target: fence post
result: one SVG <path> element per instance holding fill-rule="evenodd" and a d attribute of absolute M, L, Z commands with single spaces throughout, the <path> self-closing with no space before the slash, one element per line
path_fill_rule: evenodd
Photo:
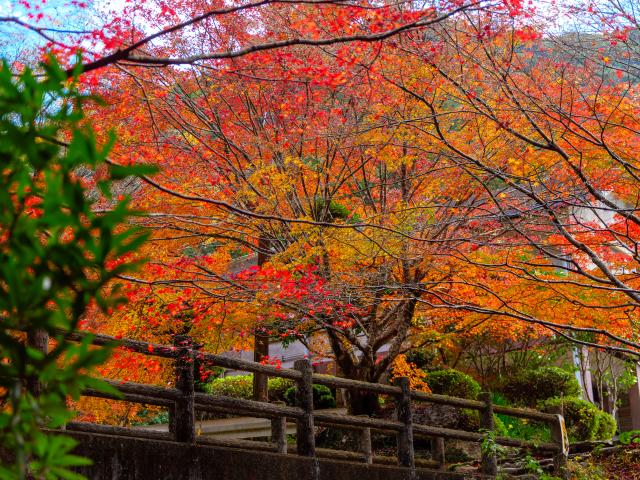
<path fill-rule="evenodd" d="M 480 413 L 480 428 L 488 432 L 495 432 L 494 427 L 493 407 L 491 393 L 489 392 L 481 392 L 479 398 L 480 400 L 484 402 L 485 406 Z M 497 456 L 493 445 L 489 445 L 489 448 L 483 449 L 481 461 L 481 473 L 488 475 L 497 475 Z"/>
<path fill-rule="evenodd" d="M 444 437 L 436 437 L 431 439 L 431 444 L 432 460 L 437 461 L 439 465 L 439 468 L 441 468 L 445 465 L 446 461 L 445 456 L 445 452 Z"/>
<path fill-rule="evenodd" d="M 42 329 L 35 329 L 27 331 L 27 344 L 28 346 L 41 352 L 46 356 L 48 352 L 48 345 L 49 337 L 47 331 Z M 31 377 L 27 379 L 27 388 L 34 397 L 38 397 L 42 393 L 43 385 L 39 382 L 38 378 Z"/>
<path fill-rule="evenodd" d="M 254 372 L 252 381 L 253 387 L 253 400 L 267 402 L 268 400 L 268 378 L 267 374 Z M 254 339 L 254 361 L 259 362 L 263 361 L 264 357 L 269 355 L 269 336 L 256 333 Z"/>
<path fill-rule="evenodd" d="M 191 443 L 195 441 L 194 387 L 194 358 L 192 349 L 193 345 L 192 339 L 187 335 L 176 335 L 174 338 L 174 345 L 177 351 L 175 363 L 175 383 L 176 387 L 182 394 L 179 400 L 175 401 L 174 416 L 172 422 L 176 441 Z"/>
<path fill-rule="evenodd" d="M 550 413 L 557 415 L 556 416 L 556 421 L 551 423 L 551 433 L 552 441 L 558 445 L 559 450 L 554 455 L 554 474 L 559 476 L 562 478 L 566 478 L 566 471 L 569 449 L 568 437 L 565 425 L 562 406 L 555 406 L 550 409 Z"/>
<path fill-rule="evenodd" d="M 312 377 L 313 371 L 311 363 L 307 358 L 303 360 L 299 360 L 294 363 L 294 368 L 302 373 L 302 378 L 297 381 L 296 396 L 296 405 L 304 411 L 303 416 L 297 420 L 297 454 L 302 456 L 311 457 L 315 457 L 315 442 L 314 429 L 313 406 L 313 398 Z"/>
<path fill-rule="evenodd" d="M 409 380 L 407 377 L 397 377 L 394 381 L 395 385 L 401 389 L 401 393 L 397 399 L 396 410 L 397 420 L 405 425 L 397 435 L 398 457 L 398 464 L 404 467 L 415 468 L 415 462 L 413 441 L 412 414 L 410 393 Z"/>
<path fill-rule="evenodd" d="M 371 428 L 366 427 L 359 430 L 358 443 L 358 448 L 363 457 L 363 460 L 368 464 L 372 464 L 373 462 L 372 444 L 371 437 Z M 362 416 L 367 416 L 365 415 L 359 415 Z"/>
<path fill-rule="evenodd" d="M 283 416 L 279 416 L 271 419 L 271 442 L 276 444 L 278 454 L 279 453 L 286 454 L 287 452 L 286 429 L 286 423 L 287 419 Z M 278 401 L 273 403 L 277 405 L 284 406 L 285 402 Z"/>

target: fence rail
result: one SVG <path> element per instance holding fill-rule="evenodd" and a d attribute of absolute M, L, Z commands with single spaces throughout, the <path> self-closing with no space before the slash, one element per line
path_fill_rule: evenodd
<path fill-rule="evenodd" d="M 68 340 L 81 341 L 89 334 L 94 345 L 118 345 L 140 354 L 173 359 L 175 366 L 175 388 L 169 388 L 131 382 L 105 380 L 120 392 L 120 396 L 91 389 L 84 390 L 83 395 L 160 406 L 168 409 L 170 418 L 169 433 L 155 432 L 143 429 L 118 427 L 78 422 L 69 423 L 67 429 L 89 432 L 221 445 L 287 453 L 286 419 L 296 421 L 296 454 L 309 457 L 328 457 L 363 461 L 367 463 L 390 463 L 390 457 L 373 456 L 371 446 L 371 431 L 391 432 L 397 436 L 397 464 L 411 469 L 417 466 L 441 467 L 444 463 L 444 439 L 452 439 L 475 442 L 492 442 L 499 445 L 552 453 L 555 473 L 562 474 L 567 461 L 568 444 L 562 411 L 551 413 L 494 405 L 488 392 L 481 394 L 481 400 L 471 400 L 410 390 L 407 377 L 396 378 L 396 385 L 377 384 L 313 373 L 309 360 L 296 361 L 294 370 L 202 352 L 190 337 L 177 335 L 172 346 L 80 332 L 65 334 Z M 211 365 L 294 380 L 296 387 L 296 407 L 194 392 L 194 362 L 197 358 Z M 313 408 L 313 383 L 335 388 L 365 391 L 394 397 L 396 405 L 396 420 L 316 412 Z M 227 412 L 271 419 L 271 443 L 242 440 L 222 440 L 196 436 L 195 411 Z M 413 405 L 415 401 L 426 402 L 479 411 L 481 432 L 473 432 L 413 423 Z M 552 441 L 543 443 L 496 436 L 494 425 L 494 412 L 546 423 L 551 427 Z M 315 448 L 315 425 L 336 427 L 359 431 L 359 452 L 348 452 Z M 432 438 L 432 461 L 415 460 L 414 435 Z M 496 448 L 482 448 L 481 473 L 492 475 L 497 473 Z M 33 348 L 47 349 L 47 342 L 32 343 Z"/>

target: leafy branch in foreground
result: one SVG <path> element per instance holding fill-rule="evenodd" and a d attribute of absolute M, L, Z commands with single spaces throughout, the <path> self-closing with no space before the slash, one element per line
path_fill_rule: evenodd
<path fill-rule="evenodd" d="M 47 432 L 61 426 L 72 417 L 66 403 L 68 396 L 77 398 L 86 387 L 106 390 L 108 386 L 90 376 L 91 369 L 107 360 L 110 350 L 91 348 L 91 337 L 75 345 L 66 340 L 64 334 L 75 330 L 82 316 L 93 303 L 103 309 L 112 307 L 121 301 L 115 288 L 107 284 L 118 275 L 131 270 L 138 262 L 129 260 L 132 253 L 145 241 L 146 233 L 123 224 L 132 213 L 126 200 L 114 201 L 110 189 L 111 181 L 141 172 L 140 168 L 118 167 L 117 171 L 104 165 L 110 146 L 98 148 L 91 128 L 85 125 L 83 107 L 90 98 L 82 94 L 54 59 L 50 58 L 41 65 L 45 75 L 37 78 L 28 68 L 16 76 L 4 62 L 0 70 L 0 436 L 1 478 L 79 478 L 68 468 L 90 462 L 70 453 L 76 443 L 71 438 Z M 78 173 L 81 166 L 101 173 L 96 186 L 113 206 L 107 214 L 92 212 L 92 202 Z M 32 348 L 25 339 L 38 337 L 52 340 L 47 348 Z"/>

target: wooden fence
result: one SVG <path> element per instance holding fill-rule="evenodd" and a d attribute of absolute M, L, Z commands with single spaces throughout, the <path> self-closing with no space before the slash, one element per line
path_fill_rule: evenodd
<path fill-rule="evenodd" d="M 308 360 L 296 361 L 293 370 L 201 352 L 188 336 L 175 336 L 174 346 L 169 346 L 94 334 L 92 341 L 96 345 L 115 344 L 141 354 L 173 359 L 175 366 L 175 388 L 167 388 L 138 383 L 105 380 L 121 393 L 120 397 L 91 389 L 85 390 L 84 395 L 166 407 L 169 412 L 169 433 L 155 432 L 135 427 L 129 428 L 78 422 L 68 424 L 66 429 L 80 431 L 208 444 L 287 453 L 286 419 L 296 421 L 296 454 L 308 457 L 322 457 L 371 463 L 396 463 L 400 466 L 410 468 L 420 467 L 439 468 L 445 464 L 444 439 L 452 439 L 483 443 L 480 472 L 494 476 L 497 471 L 496 445 L 521 448 L 553 455 L 555 473 L 562 473 L 567 462 L 568 444 L 563 416 L 560 411 L 551 413 L 493 405 L 490 393 L 483 392 L 478 401 L 410 390 L 407 377 L 397 378 L 394 386 L 358 381 L 313 373 L 312 366 Z M 194 392 L 194 363 L 196 359 L 209 365 L 294 380 L 297 386 L 296 407 Z M 365 391 L 395 397 L 396 419 L 392 420 L 314 411 L 312 387 L 313 383 L 333 388 Z M 196 435 L 195 411 L 248 415 L 271 419 L 271 442 L 214 439 Z M 473 432 L 413 423 L 412 406 L 414 402 L 427 402 L 480 411 L 480 432 Z M 543 443 L 496 436 L 494 426 L 494 412 L 546 423 L 551 427 L 552 441 Z M 316 425 L 355 430 L 359 438 L 359 452 L 353 452 L 316 448 L 314 429 Z M 373 456 L 371 444 L 371 430 L 395 434 L 397 438 L 397 457 Z M 414 436 L 429 437 L 432 443 L 432 461 L 418 460 L 414 457 Z M 66 335 L 69 340 L 79 341 L 88 334 L 80 332 Z M 38 341 L 31 344 L 36 348 L 45 349 L 48 344 L 38 337 Z"/>

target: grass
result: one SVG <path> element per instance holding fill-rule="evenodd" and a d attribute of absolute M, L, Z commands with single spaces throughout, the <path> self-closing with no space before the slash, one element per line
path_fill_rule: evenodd
<path fill-rule="evenodd" d="M 501 414 L 496 415 L 503 423 L 508 437 L 537 442 L 549 442 L 551 439 L 551 431 L 548 425 L 522 418 L 513 417 Z M 510 406 L 508 402 L 503 396 L 498 393 L 493 393 L 493 402 L 495 405 Z"/>

